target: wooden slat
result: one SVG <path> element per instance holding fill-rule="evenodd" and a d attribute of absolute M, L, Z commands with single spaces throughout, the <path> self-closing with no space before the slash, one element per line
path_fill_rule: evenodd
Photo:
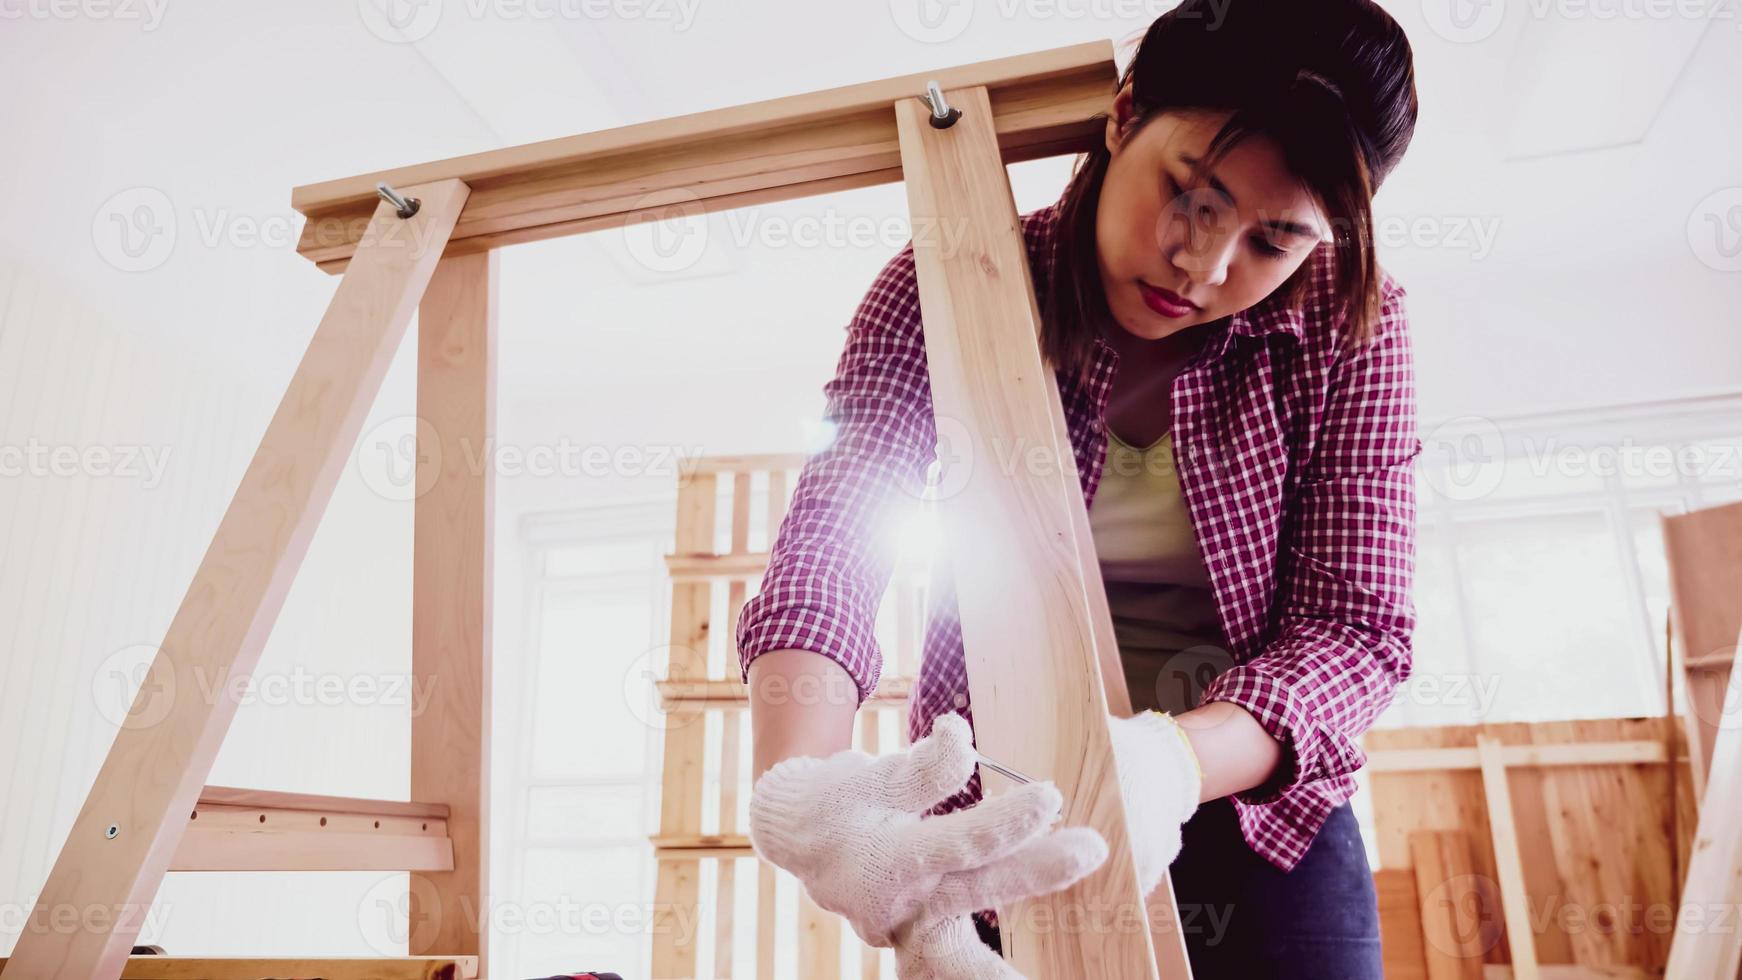
<path fill-rule="evenodd" d="M 429 699 L 411 719 L 411 796 L 449 805 L 452 869 L 421 873 L 410 890 L 411 954 L 442 952 L 487 957 L 487 917 L 478 912 L 488 907 L 489 757 L 494 520 L 494 466 L 477 464 L 480 448 L 495 446 L 497 317 L 499 277 L 496 252 L 446 258 L 438 266 L 420 307 L 416 402 L 418 419 L 414 523 L 412 630 L 413 677 Z"/>
<path fill-rule="evenodd" d="M 940 503 L 954 573 L 979 747 L 1008 765 L 1056 784 L 1064 797 L 1062 824 L 1092 826 L 1105 839 L 1111 854 L 1101 867 L 1073 887 L 998 910 L 1012 964 L 1027 976 L 1189 977 L 1178 926 L 1148 914 L 1138 886 L 1110 742 L 1106 661 L 1116 656 L 1110 616 L 1095 616 L 1086 598 L 1097 569 L 1091 545 L 1076 538 L 1089 525 L 1052 372 L 1045 369 L 1037 343 L 1039 318 L 1022 233 L 993 132 L 991 103 L 983 87 L 945 91 L 964 116 L 948 129 L 932 128 L 927 107 L 916 98 L 896 104 L 911 218 L 915 227 L 952 228 L 962 237 L 950 251 L 917 235 L 914 249 L 934 410 L 966 432 L 966 451 L 980 461 L 961 490 Z M 1027 929 L 1029 903 L 1038 903 L 1050 923 L 1108 913 L 1155 924 L 1159 945 L 1143 929 Z M 995 464 L 1012 445 L 1046 453 L 1046 465 L 1003 468 Z M 1008 788 L 1006 780 L 983 776 L 988 797 Z"/>
<path fill-rule="evenodd" d="M 1664 763 L 1667 759 L 1667 750 L 1661 741 L 1631 741 L 1553 744 L 1502 745 L 1499 749 L 1503 763 L 1509 768 L 1552 766 L 1569 766 Z M 1441 748 L 1429 749 L 1377 751 L 1369 754 L 1366 768 L 1369 773 L 1447 770 L 1477 770 L 1481 768 L 1480 754 L 1476 748 Z"/>
<path fill-rule="evenodd" d="M 448 821 L 439 818 L 299 809 L 290 810 L 202 803 L 191 815 L 170 864 L 170 871 L 344 871 L 348 870 L 446 872 L 455 868 Z"/>
<path fill-rule="evenodd" d="M 722 454 L 709 455 L 696 458 L 690 462 L 690 472 L 699 475 L 726 473 L 749 473 L 771 471 L 781 471 L 801 468 L 809 457 L 801 453 L 771 454 L 746 454 L 742 455 Z"/>
<path fill-rule="evenodd" d="M 1484 893 L 1487 880 L 1475 873 L 1468 837 L 1462 831 L 1419 831 L 1409 836 L 1426 975 L 1431 980 L 1481 980 L 1484 955 L 1499 937 L 1483 913 L 1492 908 L 1497 896 Z"/>
<path fill-rule="evenodd" d="M 666 571 L 674 583 L 684 583 L 723 579 L 748 579 L 764 574 L 769 556 L 765 553 L 735 554 L 704 554 L 673 554 L 665 556 Z"/>
<path fill-rule="evenodd" d="M 663 716 L 664 728 L 660 835 L 694 835 L 702 832 L 706 736 L 705 711 L 694 703 L 681 703 Z M 700 858 L 658 860 L 652 967 L 652 977 L 670 978 L 695 976 L 698 968 L 698 936 L 684 933 L 679 916 L 700 908 Z M 667 681 L 692 682 L 706 679 L 711 630 L 711 583 L 704 581 L 673 583 Z M 717 475 L 690 475 L 680 478 L 675 544 L 678 552 L 697 553 L 714 547 Z"/>
<path fill-rule="evenodd" d="M 1708 763 L 1721 725 L 1731 668 L 1736 655 L 1738 631 L 1742 631 L 1742 502 L 1675 515 L 1663 515 L 1661 528 L 1671 597 L 1670 612 L 1677 642 L 1671 645 L 1671 663 L 1680 665 L 1687 702 L 1684 718 L 1687 727 L 1692 776 L 1697 797 L 1702 795 L 1708 779 Z"/>
<path fill-rule="evenodd" d="M 1376 869 L 1373 874 L 1380 924 L 1382 951 L 1382 975 L 1388 980 L 1427 980 L 1421 918 L 1422 910 L 1418 901 L 1414 874 L 1409 869 Z"/>
<path fill-rule="evenodd" d="M 343 270 L 373 205 L 377 180 L 399 187 L 450 178 L 465 180 L 474 195 L 453 235 L 453 254 L 625 225 L 643 214 L 674 205 L 695 213 L 767 203 L 903 179 L 892 102 L 923 93 L 929 78 L 946 87 L 983 86 L 992 91 L 998 149 L 1007 163 L 1081 151 L 1101 136 L 1094 117 L 1110 106 L 1116 76 L 1111 43 L 1105 40 L 705 112 L 303 186 L 292 191 L 292 206 L 308 218 L 297 250 L 328 271 Z"/>
<path fill-rule="evenodd" d="M 195 697 L 199 691 L 251 674 L 378 390 L 468 194 L 463 182 L 449 180 L 401 188 L 423 201 L 418 215 L 403 221 L 385 201 L 372 210 L 370 235 L 335 294 L 225 513 L 31 913 L 51 920 L 66 910 L 111 910 L 117 926 L 110 930 L 24 929 L 11 960 L 13 975 L 40 980 L 119 976 L 239 703 L 232 697 Z"/>
<path fill-rule="evenodd" d="M 1477 742 L 1501 896 L 1501 903 L 1513 973 L 1518 980 L 1539 980 L 1534 931 L 1531 920 L 1507 771 L 1499 741 L 1491 736 L 1478 735 Z"/>
<path fill-rule="evenodd" d="M 662 710 L 672 711 L 684 705 L 693 710 L 698 707 L 713 709 L 742 709 L 748 707 L 748 690 L 740 678 L 736 675 L 723 679 L 681 680 L 663 680 L 654 682 L 660 694 Z M 916 681 L 914 677 L 894 677 L 885 675 L 879 678 L 879 682 L 872 695 L 863 703 L 862 708 L 885 708 L 905 703 L 910 696 Z"/>
<path fill-rule="evenodd" d="M 402 817 L 420 817 L 447 820 L 451 810 L 446 803 L 398 801 L 285 792 L 259 789 L 216 786 L 206 786 L 200 791 L 198 806 L 218 805 L 268 810 L 305 811 L 326 814 L 363 814 Z"/>
<path fill-rule="evenodd" d="M 127 959 L 119 975 L 122 980 L 263 980 L 288 977 L 319 977 L 328 980 L 477 980 L 479 959 L 471 956 L 415 956 L 392 958 L 308 957 L 210 957 L 137 956 Z M 8 960 L 0 956 L 0 971 L 5 969 Z"/>
<path fill-rule="evenodd" d="M 1742 969 L 1742 930 L 1734 920 L 1742 908 L 1742 728 L 1733 722 L 1718 731 L 1713 749 L 1711 773 L 1702 805 L 1666 971 L 1668 978 L 1735 978 Z M 1742 718 L 1742 690 L 1730 688 L 1724 706 L 1730 719 Z"/>
<path fill-rule="evenodd" d="M 817 906 L 801 888 L 799 893 L 797 975 L 805 980 L 839 980 L 842 924 L 840 917 Z"/>
<path fill-rule="evenodd" d="M 774 980 L 775 974 L 774 954 L 776 947 L 776 874 L 774 866 L 764 861 L 757 861 L 757 976 L 758 980 Z"/>

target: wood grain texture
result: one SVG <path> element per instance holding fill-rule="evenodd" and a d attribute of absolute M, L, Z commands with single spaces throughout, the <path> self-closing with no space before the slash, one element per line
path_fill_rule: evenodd
<path fill-rule="evenodd" d="M 1517 980 L 1535 980 L 1539 977 L 1535 938 L 1524 880 L 1524 870 L 1507 770 L 1498 740 L 1489 735 L 1477 735 L 1477 746 L 1488 813 L 1492 846 L 1494 851 L 1512 970 Z"/>
<path fill-rule="evenodd" d="M 1093 117 L 1110 106 L 1116 77 L 1111 42 L 1104 40 L 902 76 L 302 186 L 292 192 L 292 206 L 307 218 L 297 250 L 327 271 L 342 271 L 372 207 L 377 180 L 399 187 L 446 178 L 463 179 L 473 188 L 473 198 L 453 236 L 454 254 L 626 225 L 648 213 L 704 213 L 899 181 L 903 176 L 891 103 L 924 92 L 928 78 L 946 87 L 985 86 L 992 94 L 999 148 L 1007 163 L 1078 152 L 1100 133 Z"/>
<path fill-rule="evenodd" d="M 1380 868 L 1413 868 L 1411 837 L 1421 831 L 1459 832 L 1468 839 L 1473 875 L 1480 884 L 1472 897 L 1494 940 L 1484 955 L 1489 968 L 1508 962 L 1496 886 L 1498 879 L 1481 773 L 1469 765 L 1479 733 L 1501 740 L 1539 963 L 1546 977 L 1554 966 L 1573 966 L 1592 971 L 1634 969 L 1654 973 L 1663 969 L 1669 951 L 1677 899 L 1674 871 L 1691 838 L 1694 805 L 1687 777 L 1681 724 L 1659 717 L 1372 730 L 1363 741 L 1370 759 L 1388 761 L 1369 776 Z M 1671 751 L 1678 756 L 1675 779 L 1664 760 Z M 1651 751 L 1644 746 L 1668 742 L 1668 751 Z M 1436 759 L 1448 768 L 1423 768 Z"/>
<path fill-rule="evenodd" d="M 494 467 L 489 448 L 495 446 L 497 321 L 499 278 L 496 252 L 443 258 L 420 304 L 417 361 L 417 457 L 415 479 L 412 634 L 414 682 L 430 696 L 411 719 L 411 796 L 416 800 L 448 805 L 452 870 L 420 871 L 410 891 L 411 954 L 470 954 L 487 960 L 489 874 L 488 870 L 494 512 Z"/>
<path fill-rule="evenodd" d="M 468 195 L 466 186 L 455 179 L 401 189 L 423 201 L 418 215 L 404 221 L 384 202 L 372 210 L 368 235 L 336 292 L 214 535 L 31 914 L 36 916 L 104 914 L 113 928 L 23 931 L 7 969 L 8 978 L 114 978 L 120 974 L 239 703 L 232 697 L 203 697 L 201 691 L 224 690 L 227 679 L 251 674 L 376 395 Z"/>
<path fill-rule="evenodd" d="M 1671 597 L 1670 612 L 1674 641 L 1671 645 L 1672 674 L 1681 674 L 1687 701 L 1684 717 L 1688 732 L 1691 773 L 1698 797 L 1703 794 L 1717 734 L 1725 718 L 1726 693 L 1737 652 L 1737 637 L 1742 628 L 1742 502 L 1660 518 Z"/>
<path fill-rule="evenodd" d="M 1414 866 L 1414 890 L 1418 902 L 1421 945 L 1426 975 L 1430 980 L 1482 980 L 1484 954 L 1499 940 L 1500 929 L 1487 913 L 1498 907 L 1491 881 L 1475 874 L 1468 836 L 1460 831 L 1419 831 L 1408 835 Z"/>
<path fill-rule="evenodd" d="M 1725 702 L 1728 724 L 1719 730 L 1713 748 L 1711 771 L 1702 805 L 1666 973 L 1668 980 L 1693 980 L 1697 978 L 1736 978 L 1742 970 L 1742 925 L 1735 920 L 1742 911 L 1742 723 L 1742 691 L 1732 687 Z"/>
<path fill-rule="evenodd" d="M 1388 980 L 1427 980 L 1423 936 L 1422 909 L 1417 899 L 1417 889 L 1415 875 L 1407 869 L 1377 869 L 1373 874 L 1380 924 L 1382 951 L 1382 975 Z"/>
<path fill-rule="evenodd" d="M 1016 210 L 993 130 L 991 105 L 985 88 L 945 92 L 964 116 L 947 130 L 930 126 L 928 108 L 918 98 L 897 102 L 897 118 L 915 241 L 914 247 L 934 409 L 941 438 L 972 461 L 962 487 L 939 504 L 953 567 L 978 744 L 988 755 L 1059 787 L 1065 801 L 1061 825 L 1093 826 L 1108 843 L 1110 855 L 1101 867 L 1073 887 L 999 910 L 1009 960 L 1026 976 L 1136 978 L 1162 976 L 1135 872 L 1108 728 L 1109 705 L 1103 675 L 1113 630 L 1104 606 L 1089 599 L 1093 548 L 1077 538 L 1088 527 L 1085 508 L 1053 375 L 1042 362 L 1037 340 L 1040 319 Z M 1007 781 L 983 773 L 987 797 L 1008 789 Z"/>

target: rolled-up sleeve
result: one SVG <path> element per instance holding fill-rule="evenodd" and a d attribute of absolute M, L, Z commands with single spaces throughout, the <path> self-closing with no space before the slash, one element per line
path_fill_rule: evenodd
<path fill-rule="evenodd" d="M 1376 335 L 1333 365 L 1317 444 L 1287 521 L 1279 562 L 1278 625 L 1272 640 L 1254 657 L 1225 671 L 1209 684 L 1201 701 L 1229 701 L 1243 706 L 1284 749 L 1276 774 L 1265 784 L 1235 795 L 1236 802 L 1252 805 L 1271 803 L 1297 784 L 1354 772 L 1366 762 L 1358 742 L 1413 670 L 1412 640 L 1416 618 L 1412 587 L 1415 558 L 1415 462 L 1421 451 L 1416 422 L 1412 349 L 1401 286 L 1394 285 L 1383 302 Z"/>
<path fill-rule="evenodd" d="M 754 658 L 772 650 L 803 648 L 839 663 L 856 682 L 860 704 L 875 690 L 884 660 L 875 635 L 876 613 L 892 572 L 896 550 L 895 518 L 920 499 L 937 446 L 911 242 L 882 268 L 853 315 L 834 377 L 824 385 L 825 420 L 833 429 L 829 443 L 805 460 L 789 508 L 776 536 L 759 592 L 743 606 L 735 637 L 744 682 Z"/>

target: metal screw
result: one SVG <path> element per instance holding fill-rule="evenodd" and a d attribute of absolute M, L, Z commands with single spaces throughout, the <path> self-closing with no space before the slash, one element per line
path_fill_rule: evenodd
<path fill-rule="evenodd" d="M 396 207 L 398 217 L 408 219 L 414 216 L 421 206 L 421 202 L 414 198 L 405 198 L 386 183 L 377 183 L 376 187 L 380 197 Z"/>
<path fill-rule="evenodd" d="M 976 751 L 976 755 L 980 764 L 1019 783 L 1027 783 L 1034 782 L 1032 778 L 992 760 L 982 753 Z"/>
<path fill-rule="evenodd" d="M 962 111 L 947 104 L 938 81 L 932 80 L 927 82 L 927 91 L 924 97 L 930 106 L 932 114 L 930 121 L 934 128 L 949 128 L 962 116 Z"/>
<path fill-rule="evenodd" d="M 112 840 L 117 838 L 119 834 L 119 829 L 118 825 L 111 824 L 107 828 L 105 832 L 106 839 Z"/>

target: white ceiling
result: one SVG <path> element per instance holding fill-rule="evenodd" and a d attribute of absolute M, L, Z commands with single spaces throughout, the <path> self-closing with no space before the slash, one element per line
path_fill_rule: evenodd
<path fill-rule="evenodd" d="M 0 257 L 60 282 L 119 324 L 281 390 L 335 284 L 295 255 L 291 186 L 380 168 L 1140 31 L 1164 5 L 1132 0 L 961 0 L 935 30 L 909 29 L 918 0 L 847 3 L 669 0 L 399 0 L 391 23 L 376 0 L 316 3 L 140 2 L 130 18 L 92 0 L 87 13 L 0 19 L 0 79 L 15 96 L 0 103 Z M 1742 34 L 1734 21 L 1600 19 L 1591 10 L 1658 10 L 1653 4 L 1510 3 L 1455 20 L 1451 0 L 1386 1 L 1415 45 L 1423 117 L 1410 155 L 1379 196 L 1383 263 L 1410 289 L 1424 416 L 1559 409 L 1738 389 L 1742 276 L 1699 237 L 1742 234 L 1721 220 L 1742 204 Z M 503 390 L 508 398 L 570 412 L 585 393 L 730 398 L 749 387 L 758 405 L 797 417 L 814 410 L 848 315 L 876 270 L 904 241 L 905 191 L 897 185 L 709 218 L 696 262 L 675 273 L 650 269 L 618 232 L 510 248 L 504 266 Z M 113 253 L 115 195 L 135 187 L 175 224 L 174 249 L 146 271 L 123 271 Z M 1020 209 L 1055 200 L 1070 161 L 1059 159 L 1012 168 Z M 780 234 L 876 229 L 867 241 L 795 246 Z"/>

